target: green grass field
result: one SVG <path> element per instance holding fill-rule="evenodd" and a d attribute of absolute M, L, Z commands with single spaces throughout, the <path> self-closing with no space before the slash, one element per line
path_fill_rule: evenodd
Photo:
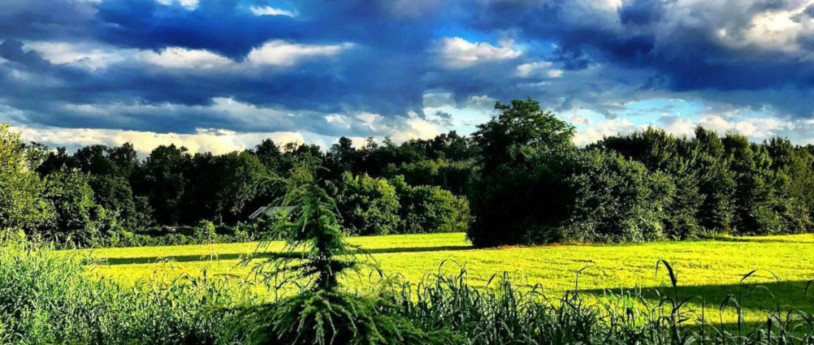
<path fill-rule="evenodd" d="M 602 295 L 607 288 L 612 290 L 641 288 L 649 295 L 655 295 L 654 289 L 664 292 L 669 291 L 669 278 L 663 267 L 656 273 L 656 263 L 661 259 L 668 261 L 677 273 L 679 294 L 683 297 L 704 296 L 715 320 L 719 317 L 718 306 L 730 293 L 740 296 L 747 321 L 761 321 L 763 312 L 780 306 L 814 312 L 814 285 L 806 295 L 807 282 L 814 279 L 814 234 L 785 236 L 732 238 L 724 240 L 613 245 L 559 245 L 486 249 L 473 249 L 462 234 L 402 235 L 351 238 L 350 242 L 369 251 L 384 274 L 399 275 L 406 281 L 417 282 L 427 275 L 439 272 L 439 266 L 444 260 L 443 273 L 458 274 L 463 266 L 471 284 L 483 286 L 495 274 L 509 273 L 515 281 L 529 287 L 539 283 L 547 294 L 558 295 L 574 288 L 577 271 L 587 267 L 579 277 L 579 290 L 586 294 Z M 93 273 L 128 284 L 153 279 L 171 279 L 184 274 L 196 276 L 206 271 L 208 275 L 228 274 L 248 278 L 250 268 L 237 265 L 243 255 L 254 252 L 258 243 L 231 244 L 107 249 L 81 252 L 102 261 L 90 266 Z M 350 286 L 363 287 L 371 284 L 369 275 L 363 273 L 346 279 Z M 727 308 L 723 316 L 725 323 L 734 321 L 735 313 Z M 264 251 L 275 252 L 282 248 L 282 243 L 274 243 Z M 742 275 L 758 270 L 742 283 Z M 700 305 L 700 299 L 694 299 L 694 309 Z"/>

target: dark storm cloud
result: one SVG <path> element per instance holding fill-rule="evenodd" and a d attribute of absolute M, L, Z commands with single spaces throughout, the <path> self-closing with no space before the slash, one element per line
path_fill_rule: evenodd
<path fill-rule="evenodd" d="M 251 73 L 232 73 L 215 70 L 209 73 L 169 73 L 153 66 L 121 65 L 93 73 L 63 66 L 52 66 L 33 51 L 23 51 L 21 42 L 11 37 L 3 43 L 4 58 L 22 65 L 37 65 L 32 72 L 56 76 L 69 72 L 75 75 L 68 85 L 45 87 L 6 79 L 3 84 L 17 84 L 13 90 L 0 91 L 10 105 L 31 111 L 33 119 L 49 125 L 110 127 L 126 124 L 128 129 L 150 129 L 151 117 L 136 121 L 121 121 L 115 118 L 88 118 L 59 111 L 49 104 L 59 102 L 81 104 L 140 101 L 147 103 L 174 103 L 186 105 L 207 105 L 215 97 L 228 97 L 259 106 L 275 106 L 294 111 L 344 112 L 353 111 L 371 111 L 387 116 L 403 115 L 410 110 L 419 110 L 423 91 L 420 79 L 425 58 L 421 53 L 431 41 L 430 29 L 418 26 L 409 18 L 396 18 L 384 12 L 384 7 L 362 10 L 367 2 L 343 2 L 342 6 L 330 6 L 338 12 L 317 8 L 324 4 L 313 3 L 314 10 L 301 9 L 310 19 L 294 19 L 284 16 L 256 16 L 234 1 L 202 1 L 195 10 L 190 11 L 178 5 L 165 6 L 151 0 L 118 2 L 106 1 L 99 5 L 96 19 L 102 23 L 87 28 L 100 40 L 124 48 L 155 49 L 174 46 L 217 52 L 238 62 L 243 61 L 249 51 L 272 39 L 280 39 L 311 44 L 351 42 L 355 45 L 352 54 L 344 54 L 342 61 L 301 63 L 294 68 L 259 68 Z M 191 117 L 189 121 L 152 125 L 154 130 L 190 131 L 206 123 L 206 119 Z M 219 127 L 246 130 L 227 123 L 213 123 Z M 40 97 L 46 93 L 53 101 L 43 103 Z"/>
<path fill-rule="evenodd" d="M 749 28 L 753 17 L 764 12 L 784 8 L 785 1 L 747 1 L 726 3 L 713 11 L 700 8 L 690 11 L 679 11 L 679 1 L 647 0 L 626 1 L 618 11 L 617 21 L 591 18 L 589 14 L 573 11 L 574 1 L 530 2 L 516 2 L 508 9 L 499 2 L 492 5 L 494 11 L 486 11 L 477 19 L 484 30 L 516 28 L 527 39 L 553 39 L 560 44 L 555 56 L 573 69 L 586 68 L 590 60 L 631 68 L 651 68 L 667 77 L 665 87 L 675 91 L 706 89 L 727 90 L 751 90 L 780 88 L 788 85 L 801 88 L 814 88 L 812 77 L 814 69 L 811 61 L 781 53 L 764 51 L 757 47 L 747 49 L 727 47 L 716 34 L 722 27 L 732 35 L 739 35 Z M 675 8 L 668 19 L 666 13 Z"/>
<path fill-rule="evenodd" d="M 449 119 L 445 114 L 423 114 L 427 91 L 447 93 L 461 106 L 476 95 L 504 101 L 512 98 L 535 97 L 552 109 L 590 108 L 613 118 L 621 103 L 651 95 L 674 94 L 756 108 L 770 106 L 797 117 L 811 117 L 814 82 L 811 35 L 799 35 L 796 49 L 769 49 L 744 39 L 755 15 L 790 8 L 789 1 L 699 2 L 691 6 L 678 0 L 629 0 L 619 8 L 597 9 L 602 1 L 483 0 L 479 1 L 327 1 L 309 0 L 293 2 L 297 17 L 278 15 L 257 16 L 250 11 L 251 6 L 281 6 L 287 3 L 267 1 L 201 0 L 194 8 L 148 0 L 6 0 L 0 6 L 0 104 L 19 110 L 30 123 L 63 127 L 117 128 L 169 132 L 194 132 L 196 128 L 224 128 L 240 131 L 263 130 L 306 130 L 325 135 L 375 135 L 353 124 L 344 129 L 326 123 L 327 114 L 375 113 L 390 119 L 404 118 L 409 112 Z M 438 48 L 443 37 L 460 36 L 473 43 L 484 42 L 495 48 L 499 39 L 512 38 L 523 56 L 509 59 L 484 60 L 464 68 L 446 68 Z M 95 44 L 123 57 L 104 68 L 92 69 L 53 63 L 25 43 L 39 41 Z M 312 46 L 352 44 L 339 53 L 282 66 L 246 66 L 249 52 L 272 40 Z M 148 64 L 131 56 L 147 50 L 158 53 L 169 47 L 211 51 L 229 59 L 237 68 L 174 69 Z M 251 123 L 236 120 L 208 110 L 219 96 L 252 106 L 294 114 L 294 118 Z M 560 79 L 542 74 L 517 75 L 518 64 L 550 61 L 550 68 L 566 71 Z M 812 5 L 791 17 L 797 23 L 812 20 Z M 87 110 L 87 106 L 106 109 L 107 114 Z M 720 38 L 723 29 L 729 36 Z"/>

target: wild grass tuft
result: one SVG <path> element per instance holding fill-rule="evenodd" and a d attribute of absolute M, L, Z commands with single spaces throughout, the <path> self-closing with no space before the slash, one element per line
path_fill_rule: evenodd
<path fill-rule="evenodd" d="M 1 241 L 0 246 L 0 344 L 228 344 L 244 342 L 245 335 L 232 331 L 238 322 L 232 309 L 238 302 L 234 285 L 219 279 L 181 277 L 169 283 L 147 283 L 132 287 L 124 287 L 109 280 L 92 278 L 80 262 L 80 258 L 58 255 L 52 250 L 21 241 Z"/>
<path fill-rule="evenodd" d="M 752 324 L 715 322 L 710 316 L 725 308 L 738 307 L 745 296 L 730 295 L 718 305 L 703 301 L 703 296 L 681 296 L 678 289 L 679 281 L 669 262 L 659 261 L 667 269 L 672 285 L 667 291 L 659 292 L 655 301 L 641 290 L 607 291 L 600 297 L 582 295 L 576 289 L 559 298 L 552 299 L 543 294 L 539 285 L 531 289 L 517 287 L 508 274 L 493 277 L 485 290 L 468 285 L 465 269 L 458 276 L 442 275 L 428 275 L 420 284 L 402 284 L 400 294 L 390 295 L 398 313 L 415 322 L 421 329 L 448 329 L 455 333 L 460 344 L 482 345 L 501 344 L 523 345 L 544 344 L 814 344 L 814 315 L 809 311 L 779 308 L 766 316 L 765 322 Z M 688 300 L 702 298 L 702 309 L 690 310 L 687 305 Z"/>

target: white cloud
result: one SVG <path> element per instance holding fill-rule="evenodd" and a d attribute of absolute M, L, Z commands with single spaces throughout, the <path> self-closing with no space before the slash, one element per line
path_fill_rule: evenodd
<path fill-rule="evenodd" d="M 294 17 L 298 16 L 298 12 L 295 10 L 287 10 L 275 8 L 269 6 L 261 7 L 253 6 L 249 9 L 254 15 L 259 16 L 268 16 L 266 15 L 275 16 L 283 16 Z"/>
<path fill-rule="evenodd" d="M 76 117 L 82 117 L 96 123 L 100 119 L 117 120 L 116 125 L 124 127 L 144 125 L 142 121 L 159 118 L 165 121 L 174 121 L 192 116 L 218 123 L 229 123 L 234 127 L 272 129 L 290 129 L 298 127 L 294 124 L 295 116 L 287 111 L 268 107 L 258 106 L 225 97 L 214 97 L 210 105 L 187 105 L 168 103 L 153 103 L 147 104 L 138 102 L 126 103 L 82 104 L 71 104 L 63 106 L 62 110 Z"/>
<path fill-rule="evenodd" d="M 346 116 L 339 114 L 331 114 L 325 116 L 325 119 L 329 124 L 346 129 L 351 129 L 351 120 Z"/>
<path fill-rule="evenodd" d="M 26 42 L 25 47 L 41 54 L 43 58 L 54 64 L 66 64 L 92 70 L 107 68 L 111 65 L 124 62 L 144 63 L 169 69 L 192 71 L 212 69 L 235 69 L 248 70 L 264 65 L 285 66 L 292 66 L 301 61 L 312 58 L 333 56 L 353 47 L 353 43 L 346 43 L 326 45 L 315 45 L 291 43 L 280 40 L 272 40 L 251 51 L 244 62 L 236 62 L 226 57 L 210 51 L 201 49 L 192 49 L 174 46 L 164 48 L 159 51 L 130 49 L 126 49 L 100 44 L 39 41 Z"/>
<path fill-rule="evenodd" d="M 380 115 L 367 112 L 363 112 L 356 115 L 355 118 L 360 121 L 362 125 L 368 129 L 373 131 L 377 131 L 377 123 L 384 119 L 384 117 Z"/>
<path fill-rule="evenodd" d="M 98 44 L 84 43 L 73 43 L 50 41 L 30 41 L 25 43 L 25 48 L 33 50 L 37 52 L 46 60 L 54 64 L 65 64 L 92 70 L 107 68 L 109 65 L 127 60 L 129 55 L 137 51 L 133 49 L 123 49 L 115 48 Z"/>
<path fill-rule="evenodd" d="M 782 53 L 787 58 L 800 59 L 806 61 L 814 59 L 814 53 L 804 45 L 805 38 L 814 36 L 814 18 L 804 13 L 807 7 L 811 4 L 811 0 L 792 0 L 776 2 L 769 6 L 763 1 L 756 0 L 722 1 L 694 0 L 664 1 L 664 19 L 654 27 L 656 50 L 661 52 L 670 51 L 675 54 L 684 55 L 684 45 L 670 45 L 674 36 L 690 30 L 694 32 L 704 32 L 717 39 L 718 43 L 730 49 L 744 51 L 747 58 L 757 49 L 766 52 Z M 730 59 L 742 58 L 737 56 Z"/>
<path fill-rule="evenodd" d="M 255 48 L 248 54 L 247 59 L 250 63 L 261 65 L 291 66 L 304 59 L 325 56 L 333 56 L 353 47 L 353 43 L 346 43 L 331 45 L 314 45 L 290 43 L 282 40 L 274 40 L 266 43 L 259 48 Z"/>
<path fill-rule="evenodd" d="M 526 63 L 517 66 L 516 71 L 517 76 L 524 77 L 528 77 L 538 73 L 538 72 L 547 70 L 549 68 L 553 65 L 553 63 L 546 61 Z"/>
<path fill-rule="evenodd" d="M 398 128 L 391 134 L 391 138 L 396 142 L 403 142 L 412 139 L 427 139 L 432 138 L 438 135 L 438 131 L 432 123 L 417 117 L 412 117 L 405 121 L 403 125 Z"/>
<path fill-rule="evenodd" d="M 201 50 L 189 49 L 178 47 L 168 47 L 157 53 L 150 51 L 142 51 L 141 55 L 143 59 L 152 64 L 167 68 L 178 69 L 208 69 L 230 65 L 233 62 L 227 58 L 206 50 Z"/>
<path fill-rule="evenodd" d="M 326 121 L 339 127 L 354 130 L 358 133 L 370 133 L 370 137 L 380 141 L 385 137 L 390 137 L 394 142 L 398 143 L 412 139 L 421 138 L 431 138 L 435 136 L 439 133 L 435 126 L 429 121 L 418 116 L 418 114 L 411 112 L 405 117 L 385 117 L 381 115 L 367 112 L 359 112 L 351 118 L 347 116 L 334 114 L 326 116 Z M 354 140 L 355 145 L 361 145 L 358 140 Z M 362 138 L 357 136 L 358 139 Z"/>
<path fill-rule="evenodd" d="M 466 100 L 461 106 L 466 107 L 477 109 L 477 110 L 488 111 L 490 112 L 494 110 L 494 107 L 497 101 L 498 100 L 487 95 L 480 95 L 478 96 L 473 96 Z"/>
<path fill-rule="evenodd" d="M 188 148 L 192 153 L 203 152 L 211 152 L 215 154 L 222 154 L 252 147 L 266 138 L 270 138 L 278 143 L 305 142 L 302 134 L 298 132 L 261 132 L 239 133 L 226 130 L 200 129 L 195 133 L 189 134 L 167 133 L 160 133 L 145 131 L 135 131 L 108 129 L 68 128 L 46 128 L 14 127 L 15 130 L 19 130 L 24 138 L 28 140 L 46 143 L 53 145 L 82 146 L 98 144 L 109 145 L 121 145 L 125 143 L 132 143 L 136 151 L 143 153 L 148 153 L 158 146 L 174 144 Z"/>
<path fill-rule="evenodd" d="M 520 77 L 533 77 L 546 76 L 549 78 L 558 78 L 563 75 L 563 71 L 559 69 L 552 69 L 553 63 L 548 61 L 540 61 L 536 62 L 526 63 L 516 66 L 516 75 Z"/>
<path fill-rule="evenodd" d="M 800 46 L 800 38 L 814 36 L 814 18 L 801 14 L 807 7 L 807 2 L 800 2 L 798 8 L 789 10 L 770 11 L 758 14 L 752 18 L 749 29 L 746 30 L 744 37 L 746 41 L 764 48 L 777 51 L 796 52 L 806 49 Z M 798 15 L 798 21 L 792 18 Z M 813 56 L 809 53 L 809 57 Z"/>
<path fill-rule="evenodd" d="M 574 124 L 588 125 L 590 124 L 590 120 L 585 117 L 578 115 L 574 114 L 576 115 L 572 115 L 570 119 L 570 122 Z"/>
<path fill-rule="evenodd" d="M 697 124 L 690 120 L 686 118 L 676 117 L 674 118 L 662 117 L 665 123 L 664 128 L 666 131 L 680 136 L 685 136 L 689 137 L 693 136 L 695 130 L 697 126 Z"/>
<path fill-rule="evenodd" d="M 437 91 L 433 92 L 425 92 L 422 96 L 422 102 L 425 107 L 436 108 L 447 106 L 455 106 L 456 104 L 454 96 L 451 92 L 444 92 Z"/>
<path fill-rule="evenodd" d="M 164 5 L 168 6 L 173 4 L 176 3 L 184 7 L 189 10 L 193 10 L 197 8 L 199 0 L 155 0 L 158 2 Z"/>
<path fill-rule="evenodd" d="M 513 43 L 510 41 L 505 41 L 498 47 L 485 43 L 473 43 L 458 37 L 448 37 L 440 40 L 437 48 L 442 58 L 442 63 L 446 68 L 457 69 L 469 67 L 482 62 L 505 60 L 517 58 L 523 54 L 521 52 L 512 48 Z"/>
<path fill-rule="evenodd" d="M 722 134 L 729 132 L 735 132 L 749 137 L 754 140 L 761 140 L 766 139 L 774 135 L 776 131 L 786 128 L 790 125 L 776 118 L 764 118 L 728 119 L 720 115 L 706 115 L 701 118 L 698 124 L 702 126 L 716 131 Z"/>
<path fill-rule="evenodd" d="M 617 118 L 598 122 L 595 124 L 582 129 L 577 130 L 573 139 L 574 144 L 578 146 L 584 146 L 598 141 L 606 137 L 621 134 L 627 134 L 642 128 L 640 126 L 636 126 L 629 120 L 622 118 Z"/>
<path fill-rule="evenodd" d="M 557 69 L 553 69 L 548 71 L 547 72 L 547 76 L 551 78 L 558 78 L 562 76 L 564 72 L 561 70 Z"/>

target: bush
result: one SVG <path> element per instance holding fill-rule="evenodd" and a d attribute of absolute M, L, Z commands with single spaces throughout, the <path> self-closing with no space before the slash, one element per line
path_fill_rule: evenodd
<path fill-rule="evenodd" d="M 341 224 L 347 233 L 354 235 L 383 235 L 397 232 L 399 225 L 398 211 L 399 205 L 395 189 L 384 179 L 371 178 L 368 174 L 353 177 L 350 173 L 343 174 L 339 192 L 336 198 L 337 207 L 341 216 Z"/>
<path fill-rule="evenodd" d="M 662 216 L 673 192 L 674 187 L 666 176 L 659 173 L 651 173 L 643 164 L 626 159 L 617 153 L 594 150 L 580 155 L 573 168 L 573 174 L 565 180 L 573 194 L 571 216 L 565 224 L 565 237 L 570 240 L 585 242 L 636 242 L 664 239 Z"/>
<path fill-rule="evenodd" d="M 50 204 L 55 214 L 54 222 L 47 225 L 42 229 L 49 237 L 57 242 L 70 242 L 83 246 L 95 246 L 107 244 L 109 234 L 119 231 L 117 214 L 106 209 L 96 203 L 93 191 L 89 184 L 89 175 L 79 172 L 62 169 L 47 176 L 44 197 Z"/>
<path fill-rule="evenodd" d="M 425 233 L 448 232 L 462 232 L 467 230 L 470 219 L 470 215 L 468 201 L 462 197 L 458 197 L 447 191 L 435 186 L 409 186 L 400 175 L 390 182 L 395 186 L 399 204 L 398 216 L 400 220 L 399 233 Z"/>

